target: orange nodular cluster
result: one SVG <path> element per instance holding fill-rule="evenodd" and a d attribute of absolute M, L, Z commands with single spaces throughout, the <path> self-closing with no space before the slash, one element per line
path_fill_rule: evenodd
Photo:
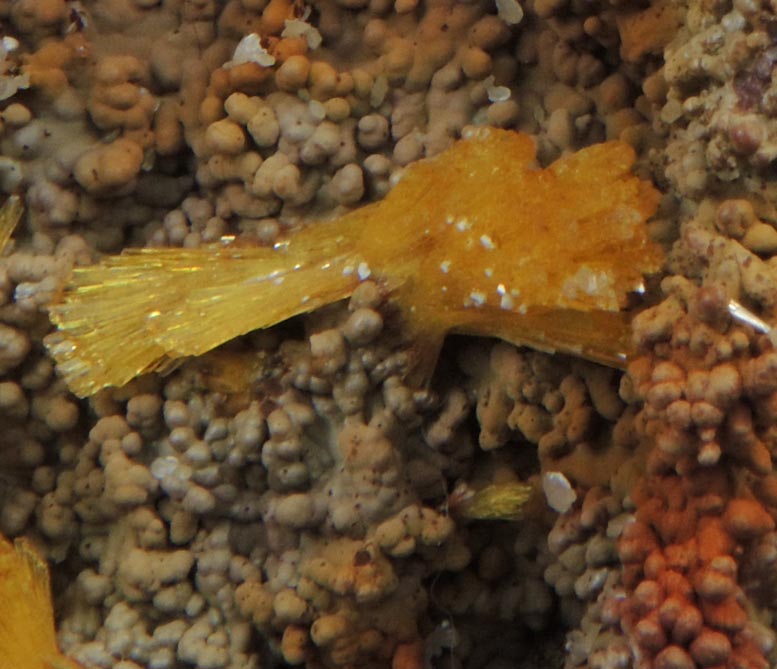
<path fill-rule="evenodd" d="M 774 529 L 774 520 L 761 503 L 752 498 L 734 497 L 730 476 L 721 465 L 705 470 L 700 469 L 685 479 L 675 475 L 655 477 L 639 485 L 632 493 L 638 507 L 634 521 L 625 527 L 617 548 L 624 567 L 624 583 L 633 593 L 623 606 L 623 625 L 637 644 L 640 653 L 653 668 L 739 667 L 766 669 L 769 665 L 754 634 L 739 581 L 742 549 Z"/>
<path fill-rule="evenodd" d="M 163 369 L 177 359 L 202 354 L 246 332 L 271 325 L 349 296 L 361 280 L 376 279 L 384 285 L 400 308 L 414 361 L 415 380 L 428 381 L 445 334 L 453 332 L 492 336 L 550 351 L 562 351 L 621 366 L 629 347 L 629 318 L 622 312 L 628 293 L 641 288 L 644 274 L 659 270 L 662 251 L 648 239 L 645 222 L 656 210 L 659 194 L 651 184 L 631 174 L 635 154 L 629 145 L 617 141 L 591 146 L 541 169 L 536 166 L 534 141 L 524 134 L 481 127 L 440 155 L 409 166 L 387 198 L 332 221 L 313 223 L 270 248 L 247 248 L 234 243 L 191 249 L 134 249 L 77 270 L 49 314 L 59 329 L 46 343 L 73 392 L 85 397 L 108 385 L 121 386 L 142 373 Z"/>

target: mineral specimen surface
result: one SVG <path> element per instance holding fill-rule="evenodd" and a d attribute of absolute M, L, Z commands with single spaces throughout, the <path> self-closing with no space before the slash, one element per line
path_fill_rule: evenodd
<path fill-rule="evenodd" d="M 777 318 L 777 212 L 775 190 L 775 3 L 746 0 L 0 0 L 0 331 L 0 533 L 0 563 L 8 568 L 0 627 L 33 648 L 0 644 L 0 665 L 80 664 L 93 669 L 256 669 L 289 665 L 317 669 L 760 669 L 777 665 L 774 329 Z M 79 295 L 78 278 L 130 273 L 133 261 L 148 274 L 142 290 L 100 304 L 133 316 L 109 351 L 74 327 L 62 332 L 109 364 L 79 390 L 90 397 L 81 399 L 67 387 L 79 365 L 48 354 L 49 306 Z M 249 284 L 191 267 L 237 267 L 240 252 L 261 257 L 310 259 L 315 238 L 342 266 L 334 294 L 320 281 Z M 585 228 L 584 212 L 606 199 L 649 240 L 624 275 L 615 271 L 630 226 Z M 467 163 L 480 164 L 472 139 L 485 130 L 510 149 L 482 161 L 519 185 L 467 177 Z M 623 296 L 656 261 L 654 242 L 667 254 L 638 316 L 620 310 Z M 622 342 L 635 353 L 625 370 L 569 342 Z M 137 303 L 157 302 L 172 263 L 179 283 L 158 315 L 139 323 Z M 220 319 L 197 318 L 181 295 L 219 296 Z M 43 574 L 49 566 L 57 645 L 70 660 L 56 654 L 43 579 L 11 579 L 10 574 Z M 340 245 L 331 231 L 348 220 L 357 233 Z M 562 218 L 568 223 L 546 235 L 533 225 Z M 505 234 L 518 217 L 531 241 Z M 221 300 L 237 285 L 254 299 Z M 79 328 L 101 311 L 84 303 Z M 415 198 L 416 208 L 393 200 L 395 191 Z M 162 372 L 136 375 L 160 362 Z"/>
<path fill-rule="evenodd" d="M 438 156 L 410 165 L 385 200 L 354 211 L 335 221 L 311 225 L 266 249 L 226 245 L 195 249 L 130 251 L 92 267 L 76 268 L 61 300 L 48 309 L 60 332 L 47 338 L 49 349 L 72 390 L 83 397 L 108 385 L 121 386 L 142 373 L 157 370 L 179 358 L 201 354 L 233 338 L 349 296 L 359 282 L 376 275 L 398 304 L 416 356 L 416 378 L 429 379 L 445 334 L 452 331 L 496 335 L 513 342 L 583 354 L 609 363 L 625 361 L 628 321 L 615 312 L 625 305 L 627 293 L 639 289 L 644 273 L 658 271 L 663 256 L 658 246 L 648 241 L 645 222 L 658 205 L 655 188 L 630 173 L 635 154 L 627 144 L 615 142 L 594 146 L 560 159 L 546 169 L 536 168 L 534 142 L 526 135 L 488 128 L 472 130 L 469 136 Z"/>

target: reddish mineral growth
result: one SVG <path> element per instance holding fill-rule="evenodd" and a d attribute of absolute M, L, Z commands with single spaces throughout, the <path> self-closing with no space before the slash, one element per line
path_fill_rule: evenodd
<path fill-rule="evenodd" d="M 0 666 L 11 669 L 80 669 L 81 665 L 61 654 L 56 645 L 54 617 L 49 587 L 49 577 L 47 564 L 25 539 L 17 539 L 13 544 L 0 534 Z"/>
<path fill-rule="evenodd" d="M 246 248 L 227 243 L 216 247 L 130 250 L 90 267 L 76 269 L 60 300 L 49 312 L 59 330 L 46 342 L 71 390 L 84 397 L 108 385 L 121 386 L 139 374 L 161 369 L 178 358 L 199 355 L 235 337 L 349 296 L 360 282 L 374 276 L 388 288 L 401 309 L 412 344 L 415 377 L 421 381 L 431 375 L 443 337 L 450 331 L 493 336 L 547 350 L 569 352 L 609 364 L 622 365 L 628 348 L 628 318 L 621 312 L 627 293 L 640 287 L 644 273 L 658 271 L 662 257 L 659 248 L 648 240 L 644 221 L 655 212 L 659 195 L 652 185 L 631 174 L 635 154 L 628 144 L 615 141 L 588 147 L 541 170 L 535 166 L 535 146 L 530 136 L 483 127 L 438 156 L 411 165 L 385 200 L 358 209 L 333 222 L 311 225 L 271 248 Z"/>

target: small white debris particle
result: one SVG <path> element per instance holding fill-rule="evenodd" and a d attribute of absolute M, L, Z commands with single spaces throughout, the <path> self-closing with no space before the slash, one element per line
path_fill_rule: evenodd
<path fill-rule="evenodd" d="M 771 326 L 753 313 L 736 300 L 730 299 L 728 306 L 729 314 L 736 320 L 749 326 L 753 327 L 756 331 L 769 334 L 772 330 Z"/>
<path fill-rule="evenodd" d="M 493 269 L 489 267 L 484 269 L 484 275 L 488 278 L 489 278 L 493 277 L 493 273 L 494 273 Z"/>
<path fill-rule="evenodd" d="M 357 273 L 360 280 L 366 280 L 371 274 L 371 270 L 366 262 L 360 262 L 357 269 Z"/>
<path fill-rule="evenodd" d="M 10 53 L 15 51 L 19 48 L 20 44 L 18 40 L 13 37 L 9 36 L 3 36 L 0 42 L 0 46 L 6 53 Z"/>
<path fill-rule="evenodd" d="M 440 263 L 440 268 L 441 272 L 447 274 L 451 266 L 451 262 L 450 260 L 446 260 Z"/>
<path fill-rule="evenodd" d="M 465 306 L 469 306 L 469 304 L 479 307 L 483 305 L 486 300 L 486 296 L 484 292 L 478 291 L 472 291 L 469 295 L 468 299 L 469 303 L 465 302 Z"/>
<path fill-rule="evenodd" d="M 511 91 L 508 87 L 495 85 L 495 79 L 493 75 L 490 75 L 484 82 L 486 89 L 488 100 L 493 103 L 498 102 L 502 102 L 510 99 L 511 95 Z M 495 173 L 498 168 L 494 167 L 492 172 Z"/>
<path fill-rule="evenodd" d="M 495 250 L 496 246 L 490 236 L 486 234 L 480 236 L 480 242 L 483 247 L 488 250 Z"/>
<path fill-rule="evenodd" d="M 507 310 L 511 310 L 514 306 L 513 298 L 509 295 L 503 294 L 500 300 L 500 308 Z"/>
<path fill-rule="evenodd" d="M 310 300 L 310 296 L 309 295 L 305 295 L 300 299 L 301 304 L 305 304 Z"/>
<path fill-rule="evenodd" d="M 348 265 L 343 268 L 342 272 L 343 276 L 349 276 L 353 274 L 354 270 L 353 266 Z"/>
<path fill-rule="evenodd" d="M 500 283 L 497 287 L 496 291 L 500 296 L 506 294 L 506 288 L 504 284 Z"/>
<path fill-rule="evenodd" d="M 323 40 L 321 34 L 316 28 L 305 21 L 300 19 L 286 19 L 285 26 L 280 36 L 286 38 L 305 37 L 308 45 L 311 51 L 315 51 L 321 44 Z"/>
<path fill-rule="evenodd" d="M 524 12 L 518 0 L 496 0 L 496 5 L 499 18 L 509 25 L 517 25 L 523 20 Z"/>
<path fill-rule="evenodd" d="M 0 77 L 0 101 L 8 99 L 14 96 L 20 89 L 24 90 L 30 88 L 30 78 L 28 73 L 22 73 L 24 74 L 13 76 L 4 76 Z"/>
<path fill-rule="evenodd" d="M 595 270 L 586 265 L 582 265 L 574 274 L 566 278 L 561 291 L 563 296 L 570 299 L 576 299 L 588 297 L 595 297 L 599 305 L 605 308 L 617 308 L 617 300 L 611 276 L 605 270 Z"/>
<path fill-rule="evenodd" d="M 281 276 L 274 279 L 273 280 L 274 285 L 281 285 L 283 282 L 285 278 L 286 277 Z"/>
<path fill-rule="evenodd" d="M 568 480 L 562 472 L 546 472 L 543 476 L 542 483 L 543 491 L 549 506 L 559 513 L 565 513 L 570 509 L 577 499 L 577 495 Z"/>
<path fill-rule="evenodd" d="M 455 219 L 454 218 L 453 216 L 449 214 L 450 215 L 446 216 L 445 222 L 447 225 L 451 225 L 453 224 Z"/>
<path fill-rule="evenodd" d="M 527 305 L 522 303 L 518 309 L 518 313 L 522 314 L 522 315 L 527 313 L 528 309 Z"/>
<path fill-rule="evenodd" d="M 504 86 L 495 86 L 487 89 L 487 95 L 490 102 L 494 103 L 499 102 L 503 102 L 509 100 L 511 96 L 511 91 L 508 87 Z"/>
<path fill-rule="evenodd" d="M 471 227 L 471 223 L 466 219 L 461 219 L 456 223 L 456 227 L 459 231 L 463 232 L 470 229 Z"/>
<path fill-rule="evenodd" d="M 250 33 L 241 39 L 236 47 L 231 60 L 224 64 L 224 69 L 229 69 L 238 65 L 249 63 L 255 63 L 263 67 L 269 67 L 275 64 L 276 60 L 274 56 L 267 51 L 262 45 L 260 36 L 256 33 Z"/>

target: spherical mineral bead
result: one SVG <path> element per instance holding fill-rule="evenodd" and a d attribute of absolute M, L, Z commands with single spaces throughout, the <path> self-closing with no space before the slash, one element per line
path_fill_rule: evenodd
<path fill-rule="evenodd" d="M 2 120 L 9 125 L 18 127 L 29 123 L 32 119 L 32 114 L 26 106 L 18 103 L 12 103 L 2 112 Z"/>
<path fill-rule="evenodd" d="M 289 495 L 281 499 L 275 506 L 275 520 L 282 525 L 294 528 L 301 528 L 315 521 L 314 512 L 313 501 L 310 495 L 306 494 L 299 493 Z"/>
<path fill-rule="evenodd" d="M 338 614 L 329 614 L 321 617 L 316 620 L 311 627 L 311 638 L 316 645 L 321 647 L 329 645 L 333 641 L 347 632 L 349 627 L 349 623 L 346 617 Z"/>
<path fill-rule="evenodd" d="M 722 665 L 726 663 L 732 651 L 732 644 L 728 637 L 720 632 L 709 629 L 705 629 L 701 633 L 692 643 L 690 648 L 693 659 L 702 666 Z"/>
<path fill-rule="evenodd" d="M 263 106 L 249 121 L 247 127 L 249 133 L 258 147 L 270 147 L 275 145 L 278 140 L 280 132 L 280 125 L 272 108 L 268 106 Z"/>
<path fill-rule="evenodd" d="M 462 69 L 467 77 L 471 79 L 482 79 L 487 76 L 491 72 L 492 62 L 490 55 L 481 49 L 476 47 L 470 47 L 463 54 L 461 63 Z"/>
<path fill-rule="evenodd" d="M 257 113 L 264 103 L 259 97 L 250 97 L 243 93 L 232 93 L 226 100 L 224 104 L 224 108 L 231 120 L 244 125 Z"/>
<path fill-rule="evenodd" d="M 331 193 L 338 203 L 346 205 L 352 205 L 358 202 L 364 196 L 364 179 L 361 167 L 355 163 L 349 163 L 338 170 L 334 175 L 330 184 Z"/>
<path fill-rule="evenodd" d="M 206 145 L 212 153 L 222 153 L 230 155 L 236 155 L 240 153 L 244 150 L 246 142 L 245 134 L 242 127 L 237 123 L 228 119 L 222 119 L 209 125 L 206 131 L 205 136 Z"/>
<path fill-rule="evenodd" d="M 187 406 L 184 402 L 176 400 L 169 400 L 164 403 L 163 412 L 166 425 L 170 428 L 180 427 L 188 424 L 189 420 L 189 411 Z"/>
<path fill-rule="evenodd" d="M 682 647 L 675 645 L 670 645 L 663 649 L 656 656 L 653 665 L 654 669 L 695 669 L 695 663 L 688 653 Z"/>
<path fill-rule="evenodd" d="M 278 69 L 275 76 L 277 86 L 282 90 L 290 92 L 295 92 L 306 85 L 311 68 L 310 60 L 306 56 L 299 54 L 295 54 L 286 59 Z"/>
<path fill-rule="evenodd" d="M 338 96 L 329 99 L 324 102 L 324 108 L 328 119 L 336 123 L 340 123 L 350 116 L 351 112 L 351 105 L 346 98 Z"/>
<path fill-rule="evenodd" d="M 308 81 L 311 89 L 311 93 L 314 99 L 325 99 L 331 97 L 335 92 L 337 86 L 338 74 L 333 66 L 323 61 L 316 61 L 310 67 L 308 75 Z"/>
<path fill-rule="evenodd" d="M 199 486 L 192 486 L 187 491 L 181 503 L 184 509 L 190 513 L 201 514 L 210 512 L 215 508 L 216 502 L 215 498 L 212 493 L 208 490 Z"/>
<path fill-rule="evenodd" d="M 363 117 L 358 121 L 357 128 L 357 140 L 360 146 L 367 150 L 373 150 L 381 146 L 387 141 L 389 134 L 389 122 L 387 118 L 381 114 L 373 113 Z"/>
<path fill-rule="evenodd" d="M 366 308 L 357 308 L 350 316 L 342 328 L 343 334 L 350 343 L 357 346 L 366 344 L 373 340 L 380 332 L 383 326 L 383 319 L 380 313 L 372 309 Z"/>
<path fill-rule="evenodd" d="M 487 114 L 488 119 L 491 124 L 500 127 L 509 127 L 517 121 L 520 111 L 520 107 L 517 101 L 511 99 L 509 100 L 499 101 L 492 104 L 488 107 Z"/>

